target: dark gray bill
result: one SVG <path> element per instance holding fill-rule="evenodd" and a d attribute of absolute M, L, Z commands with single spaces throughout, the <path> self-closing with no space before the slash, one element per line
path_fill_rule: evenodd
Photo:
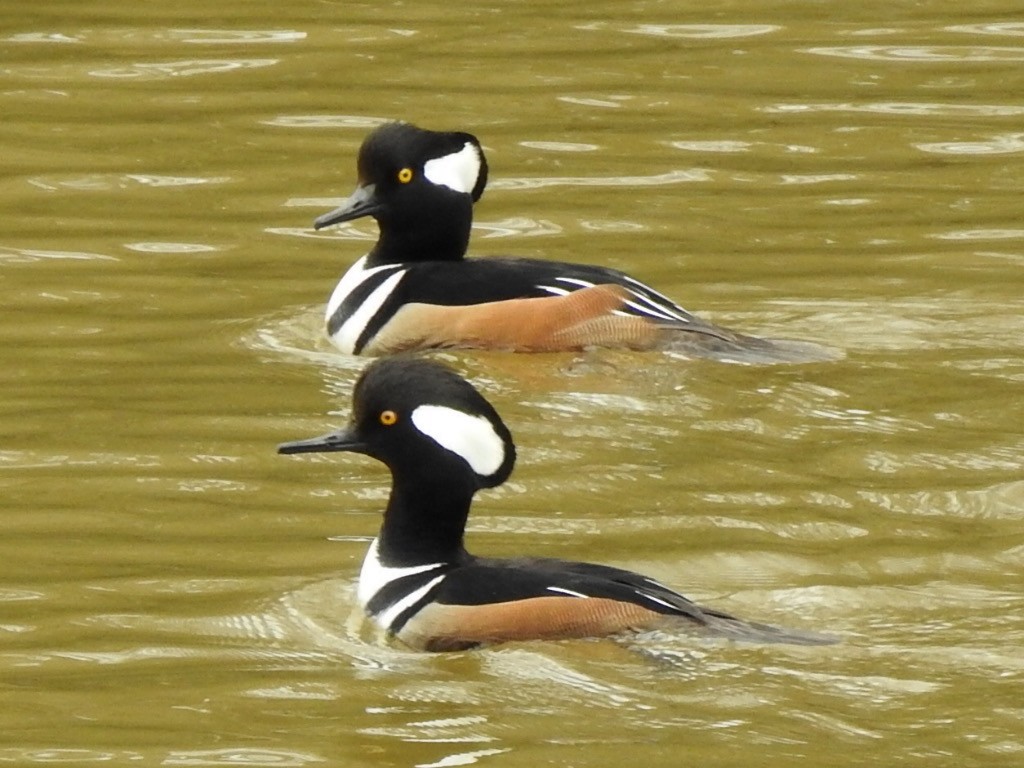
<path fill-rule="evenodd" d="M 277 450 L 278 454 L 291 454 L 311 452 L 321 452 L 344 451 L 364 453 L 367 447 L 365 443 L 359 438 L 351 428 L 347 427 L 315 438 L 293 441 L 280 444 Z"/>
<path fill-rule="evenodd" d="M 375 187 L 372 183 L 357 188 L 347 200 L 339 207 L 318 217 L 314 222 L 314 229 L 318 230 L 331 225 L 375 214 L 382 208 L 382 204 L 375 194 Z"/>

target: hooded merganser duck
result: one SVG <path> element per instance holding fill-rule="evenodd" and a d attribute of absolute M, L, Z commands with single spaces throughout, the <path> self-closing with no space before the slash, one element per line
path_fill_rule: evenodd
<path fill-rule="evenodd" d="M 329 300 L 326 311 L 327 332 L 334 344 L 347 354 L 381 355 L 404 350 L 438 347 L 459 347 L 539 351 L 575 350 L 595 346 L 622 347 L 637 349 L 666 348 L 702 356 L 770 362 L 828 358 L 816 345 L 798 342 L 770 341 L 740 334 L 704 321 L 650 287 L 620 271 L 605 267 L 512 257 L 466 258 L 474 204 L 481 197 L 487 181 L 488 164 L 478 139 L 469 133 L 428 131 L 406 123 L 388 123 L 373 130 L 360 147 L 357 164 L 358 188 L 340 207 L 315 219 L 315 230 L 371 215 L 379 224 L 379 238 L 373 248 L 344 274 Z"/>
<path fill-rule="evenodd" d="M 597 637 L 639 630 L 688 626 L 707 630 L 709 634 L 747 641 L 811 644 L 834 642 L 833 638 L 745 622 L 719 610 L 702 607 L 652 579 L 615 567 L 554 559 L 528 558 L 499 559 L 473 556 L 464 548 L 464 531 L 475 492 L 500 485 L 510 476 L 517 455 L 511 434 L 491 404 L 467 381 L 439 363 L 402 356 L 380 359 L 368 366 L 354 387 L 351 419 L 348 426 L 320 437 L 280 444 L 278 453 L 345 451 L 365 454 L 385 463 L 392 473 L 392 485 L 380 532 L 369 548 L 359 576 L 357 595 L 360 605 L 376 624 L 411 647 L 433 651 L 461 650 L 502 641 Z"/>

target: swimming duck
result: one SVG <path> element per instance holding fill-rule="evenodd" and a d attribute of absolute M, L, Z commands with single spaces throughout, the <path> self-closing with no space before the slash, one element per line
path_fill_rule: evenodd
<path fill-rule="evenodd" d="M 639 349 L 670 349 L 690 355 L 760 362 L 818 360 L 833 356 L 822 348 L 805 342 L 771 341 L 741 334 L 700 319 L 655 289 L 620 271 L 602 266 L 513 257 L 466 258 L 475 201 L 479 201 L 487 183 L 488 165 L 478 138 L 468 133 L 430 131 L 402 122 L 382 125 L 367 136 L 358 153 L 356 191 L 339 207 L 315 219 L 316 230 L 371 215 L 378 223 L 379 237 L 372 249 L 349 268 L 333 291 L 326 308 L 327 333 L 334 344 L 346 354 L 382 355 L 404 350 L 449 347 L 539 351 L 576 350 L 600 346 Z"/>
<path fill-rule="evenodd" d="M 440 363 L 401 355 L 379 359 L 368 366 L 354 387 L 351 419 L 347 426 L 319 437 L 280 444 L 278 451 L 284 454 L 343 451 L 365 454 L 387 465 L 393 482 L 379 533 L 368 549 L 358 580 L 357 601 L 376 624 L 409 646 L 430 651 L 452 651 L 501 642 L 609 636 L 649 629 L 695 629 L 738 640 L 811 644 L 834 642 L 834 638 L 743 621 L 718 609 L 701 606 L 651 578 L 612 566 L 527 556 L 496 558 L 474 556 L 464 546 L 464 532 L 475 492 L 502 484 L 511 474 L 517 455 L 512 435 L 492 405 L 467 381 Z"/>

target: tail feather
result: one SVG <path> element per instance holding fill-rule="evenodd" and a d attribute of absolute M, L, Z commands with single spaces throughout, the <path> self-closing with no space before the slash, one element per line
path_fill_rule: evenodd
<path fill-rule="evenodd" d="M 840 638 L 834 635 L 784 628 L 762 623 L 745 621 L 721 612 L 704 609 L 702 629 L 711 635 L 741 642 L 758 643 L 773 643 L 810 646 L 831 645 L 840 642 Z"/>
<path fill-rule="evenodd" d="M 845 355 L 841 350 L 812 342 L 784 339 L 769 339 L 737 334 L 728 339 L 703 333 L 680 329 L 663 334 L 659 348 L 665 351 L 691 357 L 750 364 L 796 363 L 828 362 L 840 359 Z"/>

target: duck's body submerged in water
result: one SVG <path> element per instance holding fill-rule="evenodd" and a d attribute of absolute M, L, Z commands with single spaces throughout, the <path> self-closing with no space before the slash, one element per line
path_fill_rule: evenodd
<path fill-rule="evenodd" d="M 466 258 L 474 205 L 486 187 L 488 166 L 478 139 L 469 133 L 427 131 L 405 123 L 390 123 L 377 128 L 365 140 L 358 155 L 356 191 L 338 208 L 316 219 L 317 229 L 371 215 L 379 224 L 379 238 L 374 247 L 345 273 L 328 301 L 326 316 L 328 336 L 344 353 L 378 355 L 413 349 L 456 347 L 534 351 L 577 350 L 594 346 L 673 350 L 702 357 L 759 362 L 798 362 L 833 358 L 834 352 L 810 343 L 761 339 L 737 333 L 702 320 L 652 288 L 622 272 L 601 266 L 512 257 Z"/>
<path fill-rule="evenodd" d="M 433 651 L 458 650 L 505 641 L 597 637 L 649 629 L 695 629 L 719 636 L 747 641 L 816 644 L 835 642 L 833 638 L 746 622 L 718 610 L 700 606 L 656 581 L 636 573 L 604 565 L 527 557 L 504 559 L 475 557 L 464 548 L 464 530 L 475 491 L 500 485 L 510 476 L 516 456 L 511 434 L 493 407 L 465 380 L 439 363 L 399 356 L 374 361 L 355 384 L 351 421 L 346 428 L 316 438 L 281 444 L 279 453 L 346 451 L 366 454 L 386 464 L 392 472 L 392 487 L 379 534 L 370 547 L 360 573 L 357 594 L 362 607 L 380 627 L 412 647 Z"/>

